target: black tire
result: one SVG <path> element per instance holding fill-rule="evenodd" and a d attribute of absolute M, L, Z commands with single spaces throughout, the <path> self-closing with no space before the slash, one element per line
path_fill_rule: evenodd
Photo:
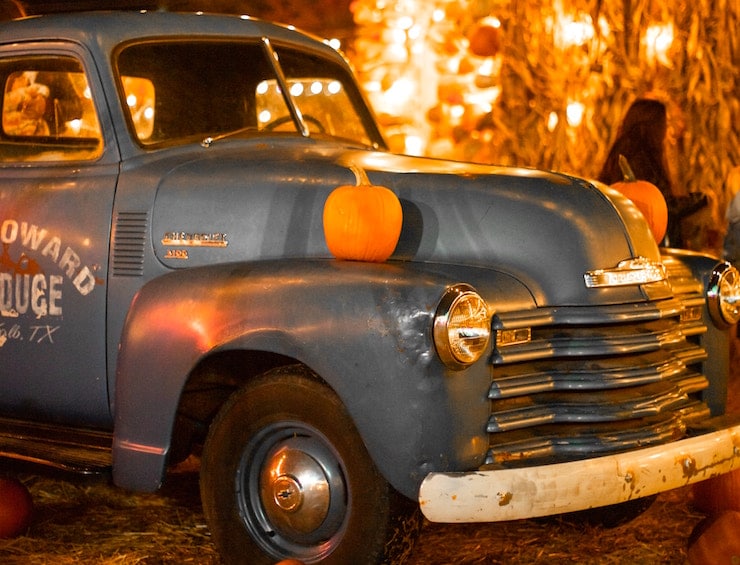
<path fill-rule="evenodd" d="M 205 444 L 201 465 L 201 496 L 205 515 L 213 538 L 225 562 L 232 564 L 271 564 L 292 557 L 305 563 L 348 564 L 400 562 L 412 546 L 422 524 L 418 505 L 399 495 L 376 470 L 351 419 L 337 396 L 312 373 L 302 366 L 291 366 L 270 371 L 235 392 L 225 404 L 212 424 Z"/>
<path fill-rule="evenodd" d="M 565 515 L 566 520 L 572 521 L 605 528 L 615 528 L 631 522 L 649 509 L 657 498 L 657 494 L 637 499 L 636 499 L 613 505 L 575 512 Z"/>

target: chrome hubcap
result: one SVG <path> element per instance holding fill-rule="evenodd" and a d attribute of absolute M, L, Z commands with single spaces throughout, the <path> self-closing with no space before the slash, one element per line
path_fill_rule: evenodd
<path fill-rule="evenodd" d="M 301 442 L 298 437 L 279 446 L 269 454 L 262 469 L 260 479 L 260 496 L 265 513 L 273 527 L 283 535 L 302 537 L 319 530 L 327 518 L 331 501 L 330 479 L 325 470 L 316 459 L 304 451 L 289 444 Z"/>

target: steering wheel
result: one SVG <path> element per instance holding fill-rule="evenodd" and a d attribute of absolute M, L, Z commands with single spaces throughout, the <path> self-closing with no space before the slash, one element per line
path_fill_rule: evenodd
<path fill-rule="evenodd" d="M 272 121 L 265 125 L 263 129 L 267 131 L 272 131 L 276 128 L 286 123 L 293 121 L 293 117 L 289 115 L 285 115 Z M 303 114 L 302 117 L 305 122 L 309 122 L 315 125 L 319 133 L 325 133 L 325 128 L 323 124 L 316 118 L 309 114 Z"/>

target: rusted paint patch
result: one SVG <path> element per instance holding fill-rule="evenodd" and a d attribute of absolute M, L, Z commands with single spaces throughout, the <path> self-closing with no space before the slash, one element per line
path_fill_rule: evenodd
<path fill-rule="evenodd" d="M 677 458 L 676 463 L 681 467 L 683 476 L 685 478 L 688 480 L 697 475 L 699 471 L 697 467 L 696 461 L 693 457 L 689 456 L 684 456 L 686 457 Z"/>
<path fill-rule="evenodd" d="M 497 496 L 499 500 L 498 505 L 501 506 L 506 506 L 510 503 L 513 498 L 513 493 L 509 492 L 504 492 L 506 493 L 497 493 Z"/>

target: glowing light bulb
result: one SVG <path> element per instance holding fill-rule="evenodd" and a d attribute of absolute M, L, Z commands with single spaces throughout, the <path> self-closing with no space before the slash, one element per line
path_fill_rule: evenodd
<path fill-rule="evenodd" d="M 645 33 L 644 41 L 646 49 L 646 57 L 651 64 L 654 64 L 656 60 L 664 66 L 672 66 L 667 54 L 673 42 L 674 36 L 674 29 L 672 23 L 664 24 L 652 25 L 648 27 Z"/>
<path fill-rule="evenodd" d="M 272 120 L 271 119 L 272 116 L 270 111 L 266 110 L 264 110 L 259 113 L 259 117 L 258 118 L 261 123 L 267 123 Z"/>
<path fill-rule="evenodd" d="M 593 27 L 589 21 L 569 21 L 563 28 L 563 40 L 566 45 L 580 46 L 594 37 L 594 31 Z"/>
<path fill-rule="evenodd" d="M 79 135 L 80 132 L 82 127 L 82 120 L 80 119 L 74 119 L 72 120 L 67 122 L 66 124 L 70 131 L 75 135 Z"/>
<path fill-rule="evenodd" d="M 424 143 L 421 137 L 414 135 L 410 135 L 405 138 L 405 152 L 409 155 L 415 155 L 417 156 L 422 154 Z"/>
<path fill-rule="evenodd" d="M 573 127 L 577 127 L 581 125 L 584 116 L 585 110 L 585 105 L 580 102 L 570 102 L 567 107 L 566 112 L 566 117 L 569 125 Z"/>

